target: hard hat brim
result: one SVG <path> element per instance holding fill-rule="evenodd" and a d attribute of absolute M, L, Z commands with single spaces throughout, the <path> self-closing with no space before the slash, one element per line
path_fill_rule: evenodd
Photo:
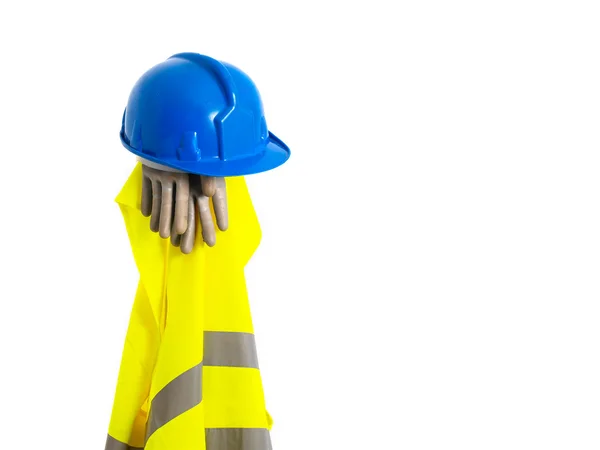
<path fill-rule="evenodd" d="M 166 160 L 162 158 L 157 158 L 151 155 L 133 148 L 126 142 L 122 133 L 120 135 L 123 146 L 136 155 L 152 162 L 189 173 L 200 175 L 221 177 L 238 176 L 248 175 L 267 171 L 275 168 L 281 165 L 287 161 L 290 155 L 290 151 L 286 144 L 270 132 L 261 152 L 248 158 L 227 160 L 224 161 L 219 159 L 196 161 L 183 161 L 171 159 Z"/>

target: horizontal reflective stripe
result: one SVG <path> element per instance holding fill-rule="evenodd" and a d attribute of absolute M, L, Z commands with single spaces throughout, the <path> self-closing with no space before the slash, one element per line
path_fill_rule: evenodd
<path fill-rule="evenodd" d="M 250 333 L 205 331 L 204 334 L 204 366 L 211 366 L 238 367 L 253 368 L 258 368 L 258 360 L 254 335 Z"/>
<path fill-rule="evenodd" d="M 254 428 L 210 428 L 206 430 L 206 450 L 272 450 L 270 435 L 268 429 Z M 145 450 L 142 448 L 132 447 L 127 444 L 117 440 L 109 435 L 106 443 L 105 450 Z"/>
<path fill-rule="evenodd" d="M 160 391 L 156 395 L 151 402 L 150 415 L 147 426 L 146 435 L 146 441 L 158 429 L 176 417 L 192 408 L 200 403 L 202 399 L 202 362 L 178 376 L 169 383 Z"/>
<path fill-rule="evenodd" d="M 269 430 L 260 428 L 208 428 L 206 431 L 206 450 L 272 450 Z"/>
<path fill-rule="evenodd" d="M 143 450 L 142 448 L 134 447 L 129 446 L 129 445 L 118 440 L 109 435 L 107 437 L 107 441 L 105 446 L 105 450 Z"/>

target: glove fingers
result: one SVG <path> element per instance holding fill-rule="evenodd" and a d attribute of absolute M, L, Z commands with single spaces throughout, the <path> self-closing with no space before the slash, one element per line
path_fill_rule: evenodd
<path fill-rule="evenodd" d="M 215 194 L 216 190 L 216 178 L 214 177 L 204 176 L 200 176 L 202 193 L 203 194 L 208 197 L 212 197 Z"/>
<path fill-rule="evenodd" d="M 150 228 L 153 232 L 157 232 L 159 229 L 160 213 L 162 201 L 162 191 L 160 182 L 157 180 L 152 180 L 152 190 L 153 198 L 150 224 Z"/>
<path fill-rule="evenodd" d="M 142 189 L 141 206 L 141 210 L 142 214 L 146 217 L 150 216 L 152 208 L 152 181 L 147 177 L 143 175 Z"/>
<path fill-rule="evenodd" d="M 159 233 L 162 238 L 166 238 L 170 237 L 173 211 L 173 183 L 169 181 L 164 180 L 162 184 L 162 193 L 160 217 Z"/>
<path fill-rule="evenodd" d="M 218 228 L 222 231 L 226 231 L 228 227 L 227 197 L 226 192 L 226 183 L 224 177 L 220 177 L 216 179 L 216 190 L 215 194 L 212 199 L 217 224 Z"/>
<path fill-rule="evenodd" d="M 188 225 L 185 232 L 181 238 L 181 251 L 185 254 L 189 254 L 193 249 L 195 241 L 196 228 L 195 211 L 195 207 L 193 197 L 189 195 L 188 200 L 187 221 Z"/>
<path fill-rule="evenodd" d="M 188 226 L 189 196 L 190 198 L 189 177 L 187 174 L 183 174 L 178 177 L 176 183 L 174 228 L 177 234 L 182 235 L 186 230 Z"/>
<path fill-rule="evenodd" d="M 197 203 L 200 223 L 202 228 L 202 234 L 204 242 L 209 246 L 214 246 L 216 242 L 216 235 L 212 215 L 210 209 L 209 197 L 203 195 L 197 196 Z"/>

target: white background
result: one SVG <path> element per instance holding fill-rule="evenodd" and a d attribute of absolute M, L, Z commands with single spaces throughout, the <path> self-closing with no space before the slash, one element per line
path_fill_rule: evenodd
<path fill-rule="evenodd" d="M 113 200 L 134 165 L 134 157 L 122 148 L 118 138 L 123 108 L 133 84 L 145 70 L 175 53 L 194 50 L 233 63 L 249 74 L 261 90 L 269 127 L 292 148 L 292 157 L 281 169 L 247 178 L 265 237 L 247 272 L 267 404 L 275 419 L 274 450 L 339 449 L 578 449 L 600 449 L 600 10 L 594 1 L 258 1 L 111 1 L 64 1 L 2 2 L 0 9 L 0 104 L 1 192 L 0 429 L 2 448 L 103 449 L 125 333 L 137 278 L 121 216 Z"/>

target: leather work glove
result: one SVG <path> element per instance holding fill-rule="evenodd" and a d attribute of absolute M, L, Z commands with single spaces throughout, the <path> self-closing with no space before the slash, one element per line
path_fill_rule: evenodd
<path fill-rule="evenodd" d="M 224 177 L 208 177 L 190 174 L 189 177 L 189 185 L 190 191 L 188 201 L 187 218 L 188 228 L 182 235 L 176 234 L 171 234 L 171 241 L 174 246 L 181 246 L 181 251 L 186 254 L 192 252 L 195 240 L 196 230 L 201 227 L 202 237 L 205 243 L 209 246 L 214 246 L 216 242 L 216 233 L 210 208 L 210 197 L 212 197 L 213 207 L 218 228 L 222 231 L 226 231 L 228 227 L 226 188 Z"/>
<path fill-rule="evenodd" d="M 228 226 L 226 190 L 224 178 L 209 177 L 156 169 L 142 164 L 142 183 L 141 213 L 146 217 L 150 216 L 150 229 L 154 232 L 158 232 L 162 238 L 171 237 L 172 245 L 181 246 L 181 251 L 186 254 L 192 251 L 195 241 L 196 229 L 201 228 L 203 239 L 207 245 L 212 246 L 216 244 L 216 234 L 211 212 L 209 198 L 213 197 L 213 205 L 218 228 L 224 232 Z M 196 224 L 199 219 L 200 225 Z"/>

